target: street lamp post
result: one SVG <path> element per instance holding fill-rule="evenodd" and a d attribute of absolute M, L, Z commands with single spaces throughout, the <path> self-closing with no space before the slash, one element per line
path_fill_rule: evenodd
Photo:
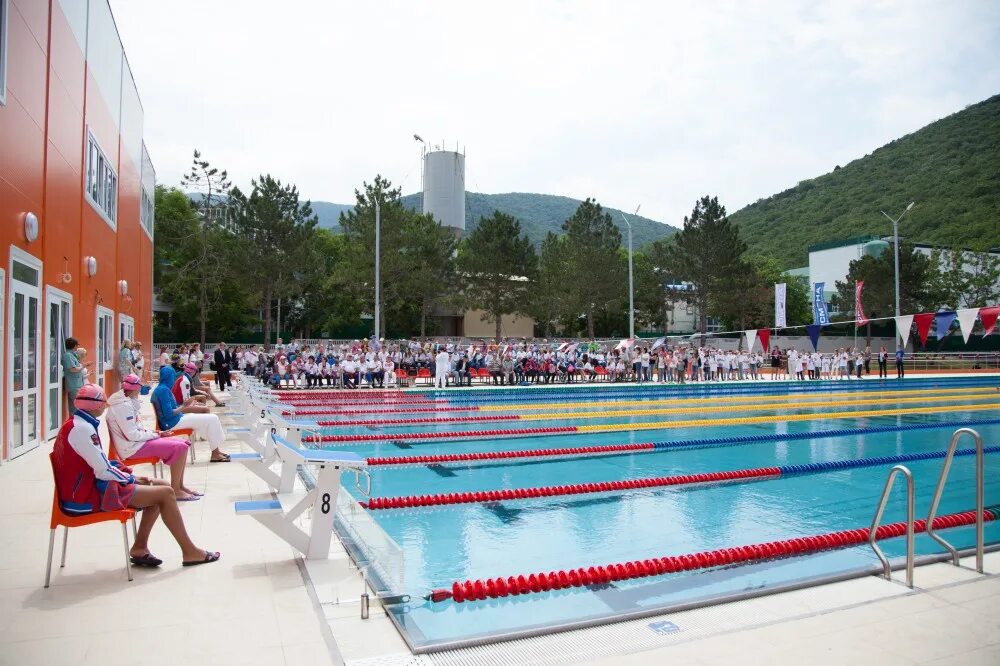
<path fill-rule="evenodd" d="M 375 274 L 374 278 L 375 282 L 374 319 L 374 334 L 375 340 L 381 339 L 380 332 L 380 319 L 381 315 L 380 292 L 380 205 L 376 196 L 374 197 L 375 209 Z"/>
<path fill-rule="evenodd" d="M 910 211 L 915 204 L 912 200 L 904 211 L 898 218 L 894 219 L 883 211 L 879 211 L 893 223 L 894 247 L 894 272 L 895 294 L 895 316 L 900 317 L 900 290 L 899 267 L 899 233 L 898 226 L 903 217 Z M 896 339 L 896 343 L 897 351 L 899 348 L 899 337 L 897 334 Z"/>
<path fill-rule="evenodd" d="M 628 267 L 629 289 L 629 338 L 634 340 L 635 336 L 634 315 L 633 265 L 632 227 L 626 216 L 620 212 L 623 219 L 626 223 L 628 231 Z M 634 213 L 637 217 L 638 212 L 641 207 L 641 203 L 636 209 Z"/>

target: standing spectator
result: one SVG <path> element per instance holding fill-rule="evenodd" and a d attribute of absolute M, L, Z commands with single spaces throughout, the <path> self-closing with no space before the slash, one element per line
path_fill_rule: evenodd
<path fill-rule="evenodd" d="M 67 400 L 66 403 L 67 413 L 72 415 L 75 398 L 80 389 L 84 385 L 87 373 L 87 368 L 92 362 L 82 362 L 77 354 L 78 342 L 75 338 L 70 337 L 65 340 L 65 350 L 61 358 L 61 363 L 64 375 L 63 382 Z"/>
<path fill-rule="evenodd" d="M 214 353 L 214 361 L 216 373 L 216 378 L 220 391 L 232 386 L 230 376 L 230 371 L 233 365 L 233 360 L 232 352 L 228 350 L 225 342 L 220 342 Z"/>
<path fill-rule="evenodd" d="M 435 388 L 447 388 L 447 379 L 450 368 L 450 358 L 448 353 L 443 346 L 435 357 Z"/>
<path fill-rule="evenodd" d="M 135 374 L 140 378 L 140 382 L 143 381 L 144 365 L 144 359 L 142 347 L 142 343 L 138 341 L 133 341 L 132 353 L 133 365 L 136 371 Z"/>
<path fill-rule="evenodd" d="M 898 347 L 895 353 L 895 358 L 897 373 L 897 379 L 903 379 L 905 374 L 904 365 L 905 355 L 905 351 L 902 347 Z"/>
<path fill-rule="evenodd" d="M 166 347 L 160 347 L 160 354 L 158 358 L 157 370 L 158 370 L 165 366 L 169 366 L 171 363 L 171 357 Z"/>
<path fill-rule="evenodd" d="M 119 351 L 116 367 L 117 373 L 117 385 L 120 386 L 123 379 L 130 374 L 135 374 L 135 369 L 133 364 L 132 347 L 131 341 L 127 340 L 123 340 L 121 349 Z"/>
<path fill-rule="evenodd" d="M 878 356 L 879 375 L 880 379 L 887 379 L 887 362 L 888 354 L 885 346 L 881 346 Z"/>

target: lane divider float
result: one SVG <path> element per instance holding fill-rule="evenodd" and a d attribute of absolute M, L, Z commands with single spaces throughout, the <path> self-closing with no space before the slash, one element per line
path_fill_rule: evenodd
<path fill-rule="evenodd" d="M 566 570 L 559 570 L 522 575 L 452 582 L 450 589 L 435 589 L 424 597 L 435 604 L 450 599 L 457 603 L 528 594 L 656 576 L 683 571 L 689 571 L 813 553 L 861 545 L 868 542 L 869 528 L 859 528 L 835 532 L 681 555 L 630 561 Z M 935 531 L 966 526 L 976 523 L 976 510 L 935 517 L 933 524 Z M 881 540 L 899 537 L 906 534 L 906 522 L 898 522 L 879 526 L 876 530 L 876 539 Z M 983 522 L 996 521 L 1000 508 L 993 506 L 984 509 Z M 926 532 L 926 520 L 915 520 L 914 533 Z"/>
<path fill-rule="evenodd" d="M 448 493 L 444 494 L 391 497 L 374 497 L 360 504 L 370 510 L 407 508 L 545 498 L 560 496 L 615 492 L 664 487 L 736 481 L 773 479 L 792 476 L 944 458 L 947 452 L 941 451 L 925 452 L 794 465 L 767 467 L 695 474 L 552 486 Z M 974 455 L 976 449 L 962 449 L 955 452 L 957 457 Z M 1000 453 L 1000 447 L 985 447 L 984 453 Z"/>

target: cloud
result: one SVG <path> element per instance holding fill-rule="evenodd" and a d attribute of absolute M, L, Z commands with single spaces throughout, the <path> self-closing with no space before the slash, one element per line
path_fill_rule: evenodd
<path fill-rule="evenodd" d="M 644 214 L 677 225 L 699 195 L 718 194 L 730 211 L 861 156 L 888 141 L 997 92 L 1000 82 L 1000 4 L 988 2 L 774 2 L 666 3 L 658 2 L 366 3 L 247 0 L 239 3 L 169 2 L 111 2 L 146 112 L 145 135 L 162 182 L 176 184 L 195 146 L 242 184 L 263 171 L 298 184 L 305 197 L 349 203 L 357 186 L 381 172 L 409 192 L 419 189 L 419 146 L 411 137 L 415 131 L 434 143 L 467 148 L 467 185 L 481 192 L 527 191 L 595 198 L 607 205 L 631 210 L 641 202 Z"/>

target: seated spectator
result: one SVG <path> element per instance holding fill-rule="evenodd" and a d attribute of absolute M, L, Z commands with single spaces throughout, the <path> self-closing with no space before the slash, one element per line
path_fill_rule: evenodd
<path fill-rule="evenodd" d="M 154 389 L 151 400 L 157 415 L 159 427 L 166 430 L 183 429 L 192 429 L 195 435 L 207 439 L 211 449 L 211 462 L 229 462 L 231 458 L 220 450 L 225 437 L 219 418 L 215 414 L 211 414 L 207 406 L 194 404 L 194 398 L 190 398 L 179 405 L 175 399 L 172 390 L 174 375 L 172 368 L 166 367 L 161 369 L 158 386 Z"/>
<path fill-rule="evenodd" d="M 198 369 L 194 362 L 189 361 L 185 364 L 175 380 L 171 390 L 173 394 L 175 401 L 179 404 L 193 398 L 196 403 L 204 405 L 207 401 L 207 396 L 194 391 L 192 378 L 198 374 Z"/>
<path fill-rule="evenodd" d="M 346 360 L 341 364 L 342 374 L 342 380 L 344 388 L 349 388 L 354 389 L 358 388 L 358 365 L 354 360 L 352 354 L 348 354 Z"/>
<path fill-rule="evenodd" d="M 108 405 L 102 388 L 91 383 L 81 387 L 74 404 L 75 411 L 59 430 L 53 449 L 53 457 L 56 491 L 62 510 L 67 513 L 79 515 L 101 511 L 121 510 L 127 508 L 143 509 L 137 533 L 129 552 L 131 561 L 136 566 L 157 567 L 162 561 L 148 550 L 148 539 L 157 518 L 161 517 L 182 550 L 182 565 L 187 566 L 216 562 L 221 554 L 196 547 L 187 533 L 173 490 L 163 481 L 134 476 L 129 468 L 108 460 L 99 433 L 99 419 Z"/>
<path fill-rule="evenodd" d="M 180 438 L 171 438 L 171 431 L 153 431 L 146 428 L 141 419 L 141 408 L 138 396 L 142 385 L 138 376 L 131 374 L 124 378 L 121 390 L 108 397 L 108 428 L 119 455 L 124 459 L 138 456 L 159 458 L 171 469 L 171 486 L 178 501 L 191 501 L 199 499 L 201 494 L 193 491 L 183 485 L 185 462 L 189 444 Z"/>

